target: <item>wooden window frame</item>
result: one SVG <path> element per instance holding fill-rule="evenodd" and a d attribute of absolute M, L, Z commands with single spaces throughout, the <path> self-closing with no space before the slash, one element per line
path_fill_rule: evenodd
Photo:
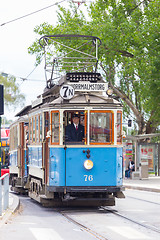
<path fill-rule="evenodd" d="M 123 141 L 122 136 L 122 111 L 118 110 L 117 112 L 117 116 L 119 112 L 121 115 L 121 124 L 120 128 L 121 134 L 121 141 L 119 143 L 117 139 L 117 145 L 121 145 Z M 117 135 L 117 137 L 118 137 L 118 136 Z"/>
<path fill-rule="evenodd" d="M 60 143 L 60 125 L 59 128 L 59 132 L 58 130 L 59 134 L 59 138 L 58 142 L 52 142 L 52 114 L 54 113 L 58 113 L 59 115 L 59 120 L 58 120 L 60 124 L 60 111 L 58 110 L 54 110 L 56 111 L 51 111 L 50 115 L 51 113 L 50 117 L 51 121 L 50 126 L 51 133 L 50 142 L 51 145 L 59 145 Z"/>

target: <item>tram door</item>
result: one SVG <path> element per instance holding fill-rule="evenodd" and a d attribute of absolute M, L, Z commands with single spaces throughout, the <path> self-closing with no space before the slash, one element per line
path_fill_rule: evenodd
<path fill-rule="evenodd" d="M 19 125 L 19 136 L 18 151 L 18 166 L 22 166 L 19 171 L 19 177 L 23 177 L 24 175 L 25 168 L 24 155 L 24 124 L 22 121 Z"/>
<path fill-rule="evenodd" d="M 42 144 L 42 166 L 44 169 L 44 182 L 47 184 L 49 172 L 49 150 L 48 146 L 49 142 L 49 137 L 48 139 L 47 135 L 49 128 L 50 123 L 49 122 L 49 114 L 50 113 L 46 112 L 44 114 L 44 140 Z"/>
<path fill-rule="evenodd" d="M 85 146 L 87 142 L 87 111 L 69 111 L 71 112 L 66 111 L 64 114 L 65 124 L 64 128 L 65 130 L 64 142 L 65 146 L 65 185 L 68 186 L 78 186 L 76 185 L 82 186 L 83 184 L 84 168 L 83 164 L 86 157 L 85 151 L 87 150 Z"/>

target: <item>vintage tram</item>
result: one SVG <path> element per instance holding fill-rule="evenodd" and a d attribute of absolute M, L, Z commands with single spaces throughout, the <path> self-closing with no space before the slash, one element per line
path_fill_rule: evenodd
<path fill-rule="evenodd" d="M 16 191 L 21 190 L 27 190 L 30 197 L 47 206 L 103 206 L 115 204 L 115 197 L 124 198 L 122 182 L 122 104 L 106 94 L 107 86 L 99 73 L 91 72 L 76 72 L 69 72 L 59 79 L 57 83 L 45 88 L 44 92 L 29 106 L 25 107 L 22 111 L 17 114 L 18 120 L 11 125 L 10 154 L 11 161 L 10 172 L 12 187 Z M 78 118 L 79 123 L 83 128 L 83 138 L 76 140 L 68 139 L 67 126 L 72 124 L 75 113 Z"/>

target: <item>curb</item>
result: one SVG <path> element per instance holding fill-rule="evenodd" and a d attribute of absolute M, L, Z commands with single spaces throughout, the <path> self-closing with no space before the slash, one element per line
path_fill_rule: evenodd
<path fill-rule="evenodd" d="M 132 189 L 144 191 L 156 192 L 160 192 L 160 189 L 156 188 L 149 187 L 139 186 L 123 185 L 125 186 L 125 189 L 129 188 L 127 189 Z"/>
<path fill-rule="evenodd" d="M 5 224 L 7 220 L 11 217 L 11 215 L 17 211 L 19 209 L 20 203 L 19 197 L 14 195 L 15 194 L 9 193 L 9 196 L 14 199 L 13 200 L 12 206 L 11 204 L 9 207 L 0 218 L 0 227 L 4 224 Z"/>

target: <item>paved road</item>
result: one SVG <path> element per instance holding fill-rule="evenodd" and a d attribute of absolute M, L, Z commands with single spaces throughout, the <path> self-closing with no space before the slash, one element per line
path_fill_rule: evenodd
<path fill-rule="evenodd" d="M 87 232 L 83 227 L 72 222 L 61 214 L 57 209 L 49 208 L 44 208 L 27 197 L 20 197 L 21 206 L 17 213 L 0 228 L 0 240 L 42 240 L 70 240 L 74 239 L 79 240 L 92 240 L 96 239 L 93 233 L 97 233 L 98 239 L 115 240 L 125 240 L 129 239 L 134 240 L 160 240 L 160 193 L 147 192 L 134 190 L 125 190 L 126 199 L 117 199 L 115 207 L 109 207 L 110 211 L 95 209 L 62 209 L 65 215 L 83 225 L 89 227 Z M 125 216 L 123 218 L 119 215 Z M 132 222 L 128 219 L 134 220 Z M 158 231 L 153 231 L 155 229 Z"/>
<path fill-rule="evenodd" d="M 95 240 L 95 237 L 85 231 L 82 230 L 81 227 L 77 226 L 69 221 L 65 218 L 57 211 L 50 208 L 44 208 L 40 205 L 31 200 L 29 197 L 20 197 L 21 204 L 20 208 L 17 213 L 14 214 L 0 229 L 0 240 L 39 240 L 69 240 L 73 239 L 80 240 Z"/>

